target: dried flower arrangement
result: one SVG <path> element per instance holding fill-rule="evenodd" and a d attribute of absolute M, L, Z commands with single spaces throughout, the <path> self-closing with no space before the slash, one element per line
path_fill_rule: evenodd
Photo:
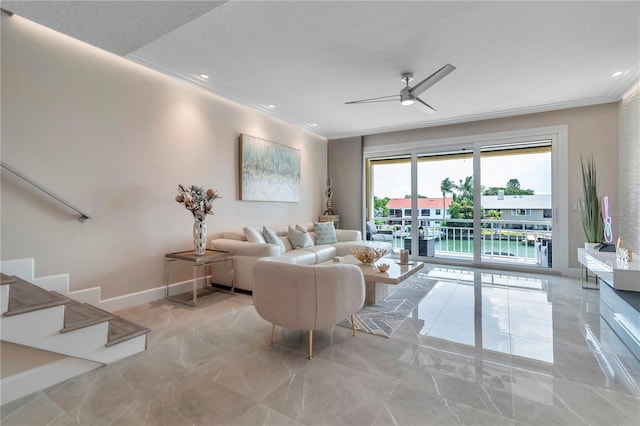
<path fill-rule="evenodd" d="M 178 194 L 175 199 L 179 203 L 183 204 L 187 210 L 191 211 L 195 219 L 200 221 L 204 221 L 207 214 L 213 214 L 212 209 L 212 204 L 215 199 L 221 198 L 216 191 L 209 189 L 205 192 L 203 187 L 193 185 L 188 188 L 178 184 Z"/>

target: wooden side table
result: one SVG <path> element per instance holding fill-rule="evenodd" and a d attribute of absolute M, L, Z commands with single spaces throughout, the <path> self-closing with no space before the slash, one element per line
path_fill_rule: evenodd
<path fill-rule="evenodd" d="M 319 222 L 334 222 L 334 226 L 337 230 L 339 227 L 339 220 L 340 216 L 338 215 L 320 215 L 319 218 Z"/>
<path fill-rule="evenodd" d="M 165 266 L 166 298 L 181 303 L 196 307 L 197 303 L 198 297 L 222 290 L 206 286 L 200 289 L 197 288 L 198 276 L 198 267 L 204 270 L 213 264 L 226 263 L 230 269 L 231 283 L 231 292 L 234 293 L 234 280 L 233 261 L 229 253 L 225 252 L 207 249 L 204 255 L 198 256 L 193 250 L 165 254 Z M 193 264 L 193 290 L 174 295 L 169 294 L 170 263 L 176 261 L 181 261 Z M 205 280 L 209 274 L 205 274 L 204 276 Z"/>

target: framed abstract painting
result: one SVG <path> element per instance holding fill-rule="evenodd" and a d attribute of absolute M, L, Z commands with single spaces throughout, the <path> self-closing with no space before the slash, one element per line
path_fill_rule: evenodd
<path fill-rule="evenodd" d="M 250 201 L 300 202 L 300 150 L 257 138 L 241 133 L 240 140 L 240 200 Z"/>

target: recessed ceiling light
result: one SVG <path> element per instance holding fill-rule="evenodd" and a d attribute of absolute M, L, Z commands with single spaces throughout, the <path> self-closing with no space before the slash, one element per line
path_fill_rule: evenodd
<path fill-rule="evenodd" d="M 204 79 L 208 79 L 209 77 L 209 75 L 203 73 L 198 75 L 200 76 L 200 77 Z"/>
<path fill-rule="evenodd" d="M 276 107 L 275 105 L 271 104 L 269 104 L 268 107 L 270 109 L 275 109 Z"/>
<path fill-rule="evenodd" d="M 622 75 L 624 73 L 621 71 L 619 71 L 614 73 L 610 76 L 613 77 L 617 77 Z"/>
<path fill-rule="evenodd" d="M 313 127 L 317 127 L 318 126 L 317 123 L 311 123 L 312 128 Z"/>

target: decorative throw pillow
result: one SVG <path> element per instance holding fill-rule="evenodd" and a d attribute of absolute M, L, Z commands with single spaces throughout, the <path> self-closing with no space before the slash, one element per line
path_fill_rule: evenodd
<path fill-rule="evenodd" d="M 263 227 L 263 235 L 266 243 L 279 245 L 280 251 L 282 253 L 286 251 L 284 244 L 274 231 L 266 227 Z"/>
<path fill-rule="evenodd" d="M 262 243 L 266 243 L 266 241 L 263 235 L 257 228 L 249 227 L 245 227 L 244 226 L 243 231 L 247 240 L 250 242 Z"/>
<path fill-rule="evenodd" d="M 294 248 L 304 248 L 313 246 L 313 242 L 308 232 L 301 227 L 300 228 L 297 224 L 296 228 L 289 226 L 288 229 L 288 238 Z"/>
<path fill-rule="evenodd" d="M 313 223 L 316 236 L 316 245 L 325 244 L 332 244 L 337 243 L 337 238 L 335 228 L 333 222 L 315 222 Z"/>

